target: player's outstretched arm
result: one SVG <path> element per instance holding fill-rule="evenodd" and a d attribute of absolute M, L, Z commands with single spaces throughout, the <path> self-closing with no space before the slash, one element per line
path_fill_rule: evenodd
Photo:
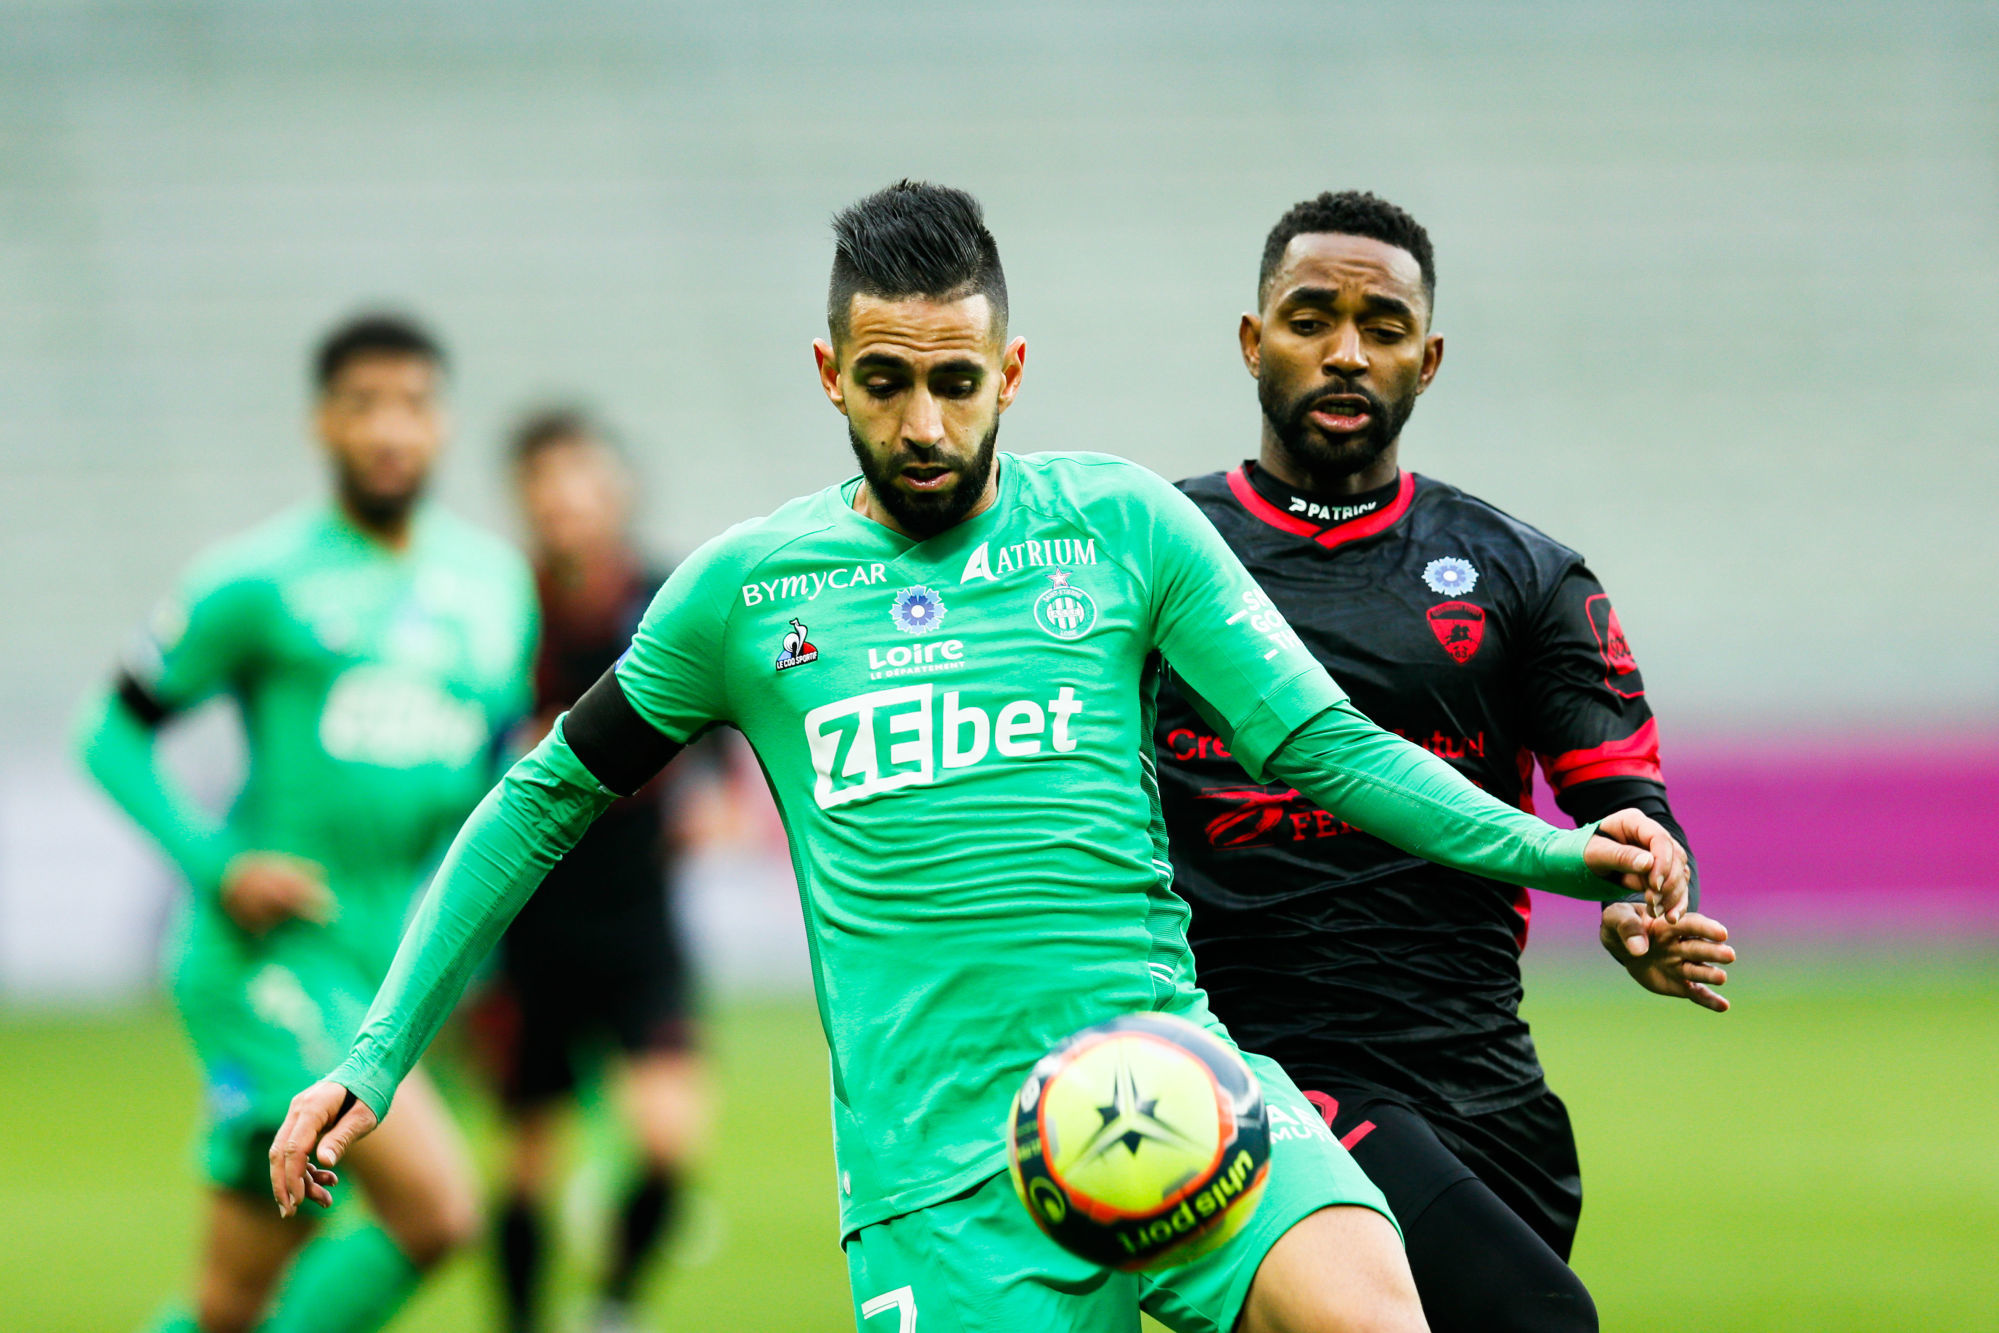
<path fill-rule="evenodd" d="M 489 793 L 458 834 L 400 945 L 389 972 L 346 1059 L 323 1081 L 299 1096 L 272 1150 L 272 1184 L 279 1207 L 289 1212 L 300 1200 L 320 1197 L 331 1185 L 312 1178 L 306 1156 L 329 1125 L 348 1137 L 333 1140 L 339 1151 L 387 1113 L 394 1093 L 456 1003 L 473 972 L 550 869 L 615 797 L 570 750 L 560 725 Z M 359 1106 L 343 1107 L 350 1095 Z"/>
<path fill-rule="evenodd" d="M 1728 981 L 1725 965 L 1733 964 L 1737 957 L 1724 924 L 1693 911 L 1672 922 L 1648 915 L 1635 903 L 1619 902 L 1605 906 L 1599 936 L 1605 950 L 1625 968 L 1637 984 L 1657 994 L 1684 999 L 1716 1012 L 1726 1012 L 1730 1002 L 1714 990 Z"/>
<path fill-rule="evenodd" d="M 1344 701 L 1322 711 L 1284 741 L 1263 766 L 1269 775 L 1289 783 L 1330 813 L 1407 851 L 1453 868 L 1575 897 L 1602 901 L 1641 892 L 1653 914 L 1674 921 L 1686 911 L 1688 876 L 1686 855 L 1661 825 L 1636 810 L 1619 811 L 1596 825 L 1565 832 L 1489 796 L 1428 751 L 1384 731 Z"/>

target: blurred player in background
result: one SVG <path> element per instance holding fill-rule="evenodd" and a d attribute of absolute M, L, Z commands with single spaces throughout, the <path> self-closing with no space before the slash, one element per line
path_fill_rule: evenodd
<path fill-rule="evenodd" d="M 316 1239 L 305 1219 L 284 1220 L 260 1191 L 268 1139 L 299 1079 L 330 1068 L 351 1041 L 393 955 L 413 890 L 493 776 L 497 741 L 524 716 L 534 624 L 532 589 L 523 561 L 502 541 L 421 500 L 446 436 L 443 351 L 425 330 L 399 317 L 364 317 L 331 333 L 315 359 L 315 431 L 332 467 L 334 498 L 287 513 L 203 556 L 154 618 L 137 652 L 86 715 L 80 748 L 90 772 L 176 862 L 192 889 L 171 949 L 172 991 L 205 1079 L 207 1212 L 194 1310 L 167 1315 L 162 1330 L 330 1332 L 379 1328 L 403 1302 L 427 1267 L 478 1232 L 476 1186 L 464 1149 L 433 1087 L 423 1076 L 352 1163 L 379 1222 Z M 247 781 L 221 820 L 193 803 L 155 757 L 155 732 L 178 713 L 221 693 L 240 708 L 248 749 Z"/>
<path fill-rule="evenodd" d="M 606 1331 L 634 1326 L 632 1303 L 638 1280 L 673 1218 L 685 1166 L 704 1129 L 707 1102 L 700 1063 L 692 1048 L 688 962 L 669 909 L 676 831 L 665 800 L 662 778 L 612 805 L 553 870 L 501 940 L 502 985 L 492 1008 L 508 1143 L 499 1239 L 509 1330 L 537 1330 L 546 1248 L 543 1219 L 553 1190 L 559 1114 L 593 1055 L 615 1048 L 618 1104 L 639 1154 L 638 1174 L 623 1197 L 593 1327 Z M 617 661 L 665 575 L 646 566 L 629 537 L 633 480 L 623 460 L 601 430 L 579 412 L 557 411 L 532 416 L 517 429 L 513 447 L 515 477 L 528 529 L 544 628 L 535 667 L 535 740 Z"/>
<path fill-rule="evenodd" d="M 1443 340 L 1429 330 L 1435 277 L 1429 237 L 1404 211 L 1365 193 L 1302 202 L 1268 234 L 1255 314 L 1242 317 L 1240 343 L 1264 408 L 1260 458 L 1182 484 L 1307 644 L 1370 719 L 1428 748 L 1499 799 L 1531 810 L 1532 756 L 1538 755 L 1562 808 L 1580 823 L 1637 808 L 1686 842 L 1668 804 L 1642 681 L 1608 597 L 1577 553 L 1454 487 L 1398 469 L 1398 433 L 1441 363 Z M 1590 1295 L 1566 1264 L 1582 1204 L 1575 1144 L 1564 1105 L 1547 1087 L 1519 1004 L 1530 895 L 1408 854 L 1347 824 L 1286 783 L 1247 784 L 1224 739 L 1200 718 L 1184 688 L 1163 692 L 1156 736 L 1177 887 L 1195 907 L 1189 936 L 1215 1009 L 1244 1047 L 1278 1059 L 1393 1205 L 1433 1330 L 1583 1329 L 1597 1326 Z M 1695 912 L 1670 925 L 1626 901 L 1602 909 L 1601 942 L 1645 988 L 1722 1011 L 1726 930 Z"/>

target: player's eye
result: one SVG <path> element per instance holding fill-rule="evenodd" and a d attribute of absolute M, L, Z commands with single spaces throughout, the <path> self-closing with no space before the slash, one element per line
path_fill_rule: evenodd
<path fill-rule="evenodd" d="M 1368 331 L 1370 335 L 1378 341 L 1388 343 L 1399 341 L 1405 336 L 1405 330 L 1397 325 L 1378 324 L 1369 326 Z"/>
<path fill-rule="evenodd" d="M 1323 321 L 1312 319 L 1294 319 L 1289 322 L 1291 331 L 1298 336 L 1311 336 L 1323 330 L 1326 326 Z"/>
<path fill-rule="evenodd" d="M 970 398 L 977 391 L 978 381 L 968 378 L 944 381 L 937 390 L 940 396 L 960 400 Z"/>
<path fill-rule="evenodd" d="M 902 391 L 903 384 L 897 380 L 877 378 L 864 381 L 863 386 L 870 396 L 878 400 L 886 400 L 892 398 Z"/>

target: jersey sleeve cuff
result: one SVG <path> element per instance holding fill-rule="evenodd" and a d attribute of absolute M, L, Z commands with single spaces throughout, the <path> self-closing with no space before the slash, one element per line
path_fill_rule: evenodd
<path fill-rule="evenodd" d="M 351 1093 L 374 1114 L 378 1123 L 386 1117 L 393 1099 L 396 1082 L 380 1071 L 370 1071 L 357 1053 L 350 1053 L 348 1057 L 327 1076 L 328 1080 L 341 1086 Z"/>
<path fill-rule="evenodd" d="M 1597 824 L 1592 822 L 1569 830 L 1559 831 L 1548 843 L 1545 857 L 1550 879 L 1543 887 L 1562 895 L 1601 902 L 1616 901 L 1625 894 L 1622 885 L 1599 876 L 1589 869 L 1584 858 L 1584 850 L 1597 831 Z"/>

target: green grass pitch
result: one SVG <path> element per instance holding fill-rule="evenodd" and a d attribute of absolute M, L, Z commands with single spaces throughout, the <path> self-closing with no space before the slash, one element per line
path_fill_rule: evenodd
<path fill-rule="evenodd" d="M 1736 1011 L 1720 1018 L 1646 997 L 1604 970 L 1570 961 L 1530 977 L 1528 1009 L 1554 1082 L 1577 1123 L 1589 1195 L 1575 1264 L 1596 1293 L 1607 1330 L 1990 1329 L 1999 1306 L 1999 1136 L 1992 1132 L 1999 1077 L 1999 959 L 1925 965 L 1902 958 L 1775 962 L 1737 972 Z M 187 1163 L 195 1080 L 170 1017 L 151 1011 L 104 1016 L 2 1016 L 0 1027 L 0 1330 L 133 1331 L 182 1285 L 191 1251 L 195 1196 Z M 807 1004 L 727 1006 L 710 1025 L 725 1104 L 679 1257 L 652 1287 L 652 1307 L 660 1328 L 827 1331 L 852 1329 L 834 1228 L 824 1050 Z M 492 1328 L 489 1275 L 477 1258 L 446 1269 L 395 1327 L 402 1332 Z M 570 1259 L 557 1274 L 559 1302 L 580 1293 L 585 1269 Z M 491 1139 L 475 1103 L 469 1116 L 477 1144 Z"/>

